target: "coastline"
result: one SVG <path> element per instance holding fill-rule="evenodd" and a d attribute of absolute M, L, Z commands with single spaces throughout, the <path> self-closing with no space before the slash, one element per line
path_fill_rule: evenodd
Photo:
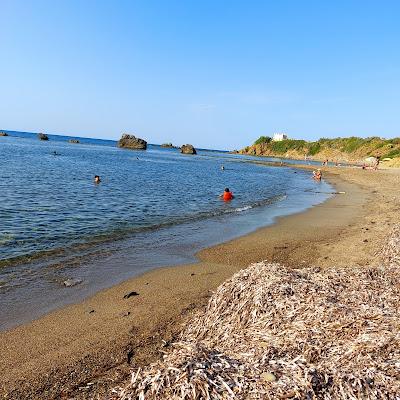
<path fill-rule="evenodd" d="M 199 263 L 153 270 L 98 293 L 80 304 L 65 307 L 33 322 L 0 334 L 2 347 L 1 358 L 1 395 L 10 398 L 52 398 L 59 397 L 90 398 L 96 394 L 103 393 L 129 376 L 129 369 L 145 364 L 160 357 L 164 340 L 169 341 L 179 329 L 181 322 L 190 311 L 205 305 L 211 291 L 234 273 L 251 263 L 266 259 L 294 266 L 362 265 L 374 258 L 380 236 L 390 223 L 383 214 L 384 226 L 378 222 L 381 203 L 389 209 L 394 206 L 389 202 L 376 203 L 379 196 L 387 197 L 386 189 L 381 192 L 376 192 L 381 175 L 388 174 L 398 181 L 398 175 L 382 171 L 377 172 L 345 169 L 326 168 L 330 171 L 329 179 L 339 191 L 345 191 L 346 195 L 338 195 L 302 213 L 280 218 L 275 224 L 229 242 L 201 251 L 198 255 Z M 124 300 L 123 295 L 134 290 L 140 294 Z M 389 189 L 393 182 L 387 182 Z"/>

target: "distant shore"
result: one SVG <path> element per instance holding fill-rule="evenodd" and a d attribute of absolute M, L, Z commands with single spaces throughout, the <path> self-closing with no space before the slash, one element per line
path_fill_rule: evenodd
<path fill-rule="evenodd" d="M 360 169 L 328 167 L 322 171 L 340 192 L 344 192 L 303 213 L 281 218 L 276 224 L 223 244 L 206 249 L 198 254 L 199 263 L 155 270 L 98 293 L 80 304 L 65 307 L 33 322 L 0 334 L 1 351 L 0 360 L 0 394 L 9 399 L 23 399 L 34 398 L 49 399 L 57 397 L 84 399 L 104 394 L 129 377 L 130 370 L 160 358 L 163 349 L 179 330 L 181 323 L 192 310 L 203 306 L 214 289 L 232 274 L 254 262 L 267 260 L 295 267 L 315 265 L 322 267 L 334 265 L 339 266 L 364 265 L 373 263 L 385 234 L 396 219 L 399 200 L 400 174 L 398 170 L 384 171 L 364 171 Z"/>

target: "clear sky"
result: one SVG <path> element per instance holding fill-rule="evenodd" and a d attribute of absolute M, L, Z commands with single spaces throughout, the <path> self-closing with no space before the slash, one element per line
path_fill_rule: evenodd
<path fill-rule="evenodd" d="M 172 142 L 178 145 L 189 143 L 199 147 L 234 149 L 250 144 L 259 136 L 281 131 L 294 138 L 314 139 L 349 135 L 391 137 L 400 136 L 400 1 L 337 0 L 333 1 L 233 1 L 172 1 L 29 0 L 0 0 L 0 96 L 0 128 L 116 139 L 124 132 L 130 132 L 153 143 Z"/>

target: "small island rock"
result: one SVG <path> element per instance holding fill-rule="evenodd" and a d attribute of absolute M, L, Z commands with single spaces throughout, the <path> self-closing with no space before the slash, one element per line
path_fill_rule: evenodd
<path fill-rule="evenodd" d="M 196 149 L 190 144 L 185 144 L 187 145 L 182 145 L 181 149 L 181 153 L 186 154 L 193 154 L 193 155 L 197 154 Z"/>
<path fill-rule="evenodd" d="M 38 135 L 37 136 L 39 140 L 41 140 L 45 141 L 49 140 L 48 136 L 46 134 L 42 133 L 38 133 Z"/>
<path fill-rule="evenodd" d="M 81 142 L 77 139 L 71 139 L 67 141 L 70 143 L 77 144 L 78 144 Z"/>
<path fill-rule="evenodd" d="M 123 134 L 121 138 L 118 142 L 118 147 L 131 149 L 140 150 L 146 150 L 147 148 L 147 142 L 141 138 L 137 138 L 133 135 L 127 134 Z"/>
<path fill-rule="evenodd" d="M 5 132 L 1 131 L 0 133 L 0 137 L 5 137 L 9 135 Z"/>
<path fill-rule="evenodd" d="M 165 143 L 161 144 L 161 147 L 166 148 L 175 148 L 172 143 Z"/>

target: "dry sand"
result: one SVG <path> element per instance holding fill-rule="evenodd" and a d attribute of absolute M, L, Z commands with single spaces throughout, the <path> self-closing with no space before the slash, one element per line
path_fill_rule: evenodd
<path fill-rule="evenodd" d="M 130 370 L 158 359 L 166 345 L 178 333 L 185 318 L 192 310 L 204 306 L 212 291 L 234 273 L 254 262 L 265 260 L 282 263 L 288 266 L 345 266 L 373 264 L 379 259 L 377 252 L 391 226 L 399 222 L 400 198 L 400 174 L 398 170 L 367 171 L 331 167 L 326 169 L 337 190 L 346 192 L 304 213 L 282 218 L 273 226 L 261 229 L 249 235 L 198 253 L 199 263 L 155 270 L 98 293 L 80 304 L 65 307 L 33 322 L 0 334 L 0 396 L 9 399 L 80 399 L 103 398 L 110 389 L 129 378 Z M 135 290 L 139 295 L 124 299 L 124 295 Z"/>

